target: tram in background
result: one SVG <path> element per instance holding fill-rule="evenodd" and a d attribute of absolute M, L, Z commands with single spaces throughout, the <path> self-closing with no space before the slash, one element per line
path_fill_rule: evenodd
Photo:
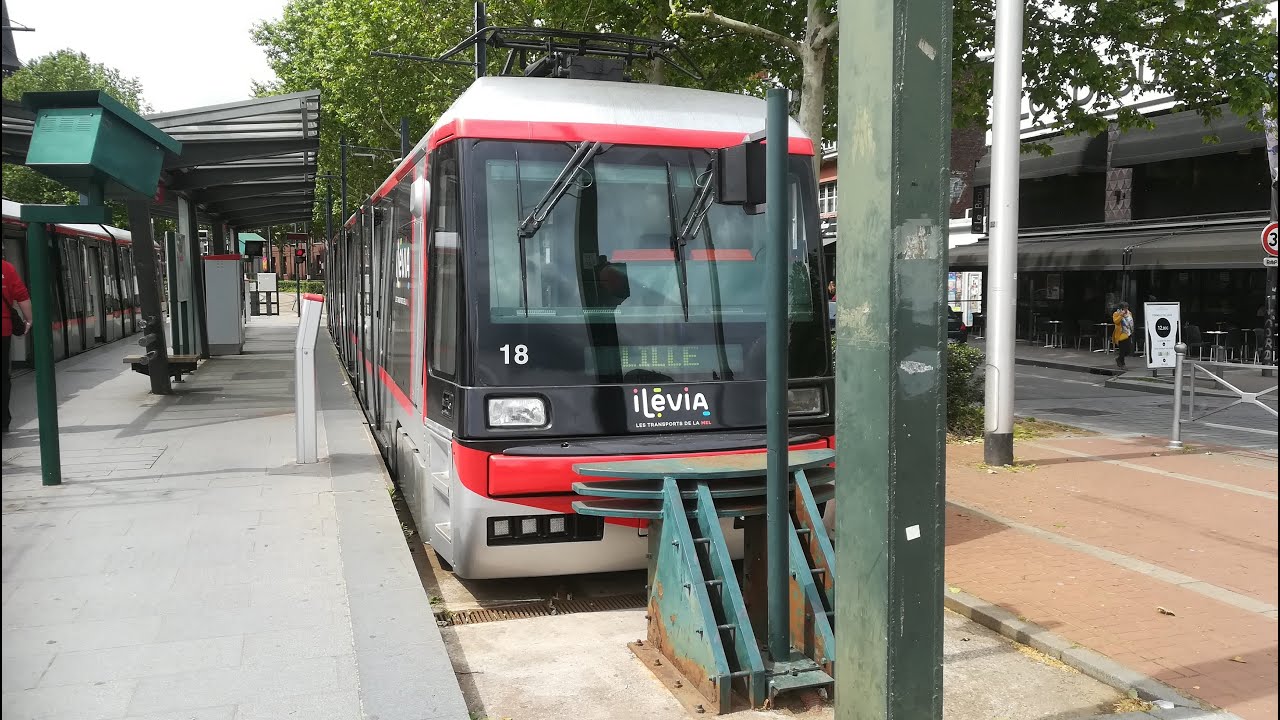
<path fill-rule="evenodd" d="M 765 215 L 713 202 L 714 150 L 736 145 L 764 126 L 766 102 L 752 97 L 665 86 L 577 79 L 495 76 L 478 78 L 331 239 L 328 307 L 330 331 L 380 447 L 424 538 L 461 578 L 488 578 L 568 574 L 644 568 L 647 524 L 575 515 L 571 510 L 574 463 L 765 450 Z M 833 380 L 811 141 L 790 122 L 789 316 L 791 448 L 833 447 Z M 725 519 L 725 530 L 740 552 L 741 534 Z"/>
<path fill-rule="evenodd" d="M 53 224 L 49 234 L 50 272 L 55 281 L 53 292 L 53 350 L 56 361 L 136 333 L 142 318 L 133 261 L 131 234 L 127 231 L 105 225 Z M 13 264 L 25 281 L 30 283 L 25 224 L 20 218 L 21 204 L 3 199 L 3 240 L 4 258 Z M 12 359 L 16 365 L 29 364 L 32 357 L 31 336 L 29 332 L 22 342 L 14 342 Z"/>

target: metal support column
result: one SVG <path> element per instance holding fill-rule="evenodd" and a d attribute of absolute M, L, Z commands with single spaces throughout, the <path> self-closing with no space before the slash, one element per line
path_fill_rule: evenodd
<path fill-rule="evenodd" d="M 787 267 L 790 253 L 787 231 L 790 205 L 787 188 L 789 118 L 787 113 L 788 91 L 772 88 L 768 91 L 766 129 L 766 218 L 768 246 L 765 265 L 766 336 L 767 493 L 766 497 L 768 650 L 774 663 L 788 660 L 790 655 L 788 560 L 788 531 L 790 524 L 787 463 L 788 452 L 787 415 L 788 356 Z"/>
<path fill-rule="evenodd" d="M 985 424 L 984 457 L 987 464 L 1001 466 L 1013 463 L 1013 426 L 1014 422 L 1016 307 L 1017 284 L 1016 280 L 1019 195 L 1020 120 L 1022 92 L 1022 34 L 1024 6 L 1022 0 L 997 0 L 993 112 L 991 202 L 989 207 L 990 227 L 989 275 L 991 303 L 987 317 L 987 354 L 985 388 Z"/>
<path fill-rule="evenodd" d="M 340 204 L 338 216 L 338 227 L 342 228 L 346 222 L 347 204 L 347 192 L 348 188 L 347 177 L 347 145 L 345 141 L 345 137 L 340 137 Z"/>
<path fill-rule="evenodd" d="M 325 176 L 326 194 L 325 236 L 323 244 L 325 265 L 323 276 L 325 283 L 325 290 L 328 300 L 325 304 L 326 312 L 326 326 L 331 329 L 334 325 L 334 318 L 337 310 L 335 301 L 336 295 L 334 289 L 337 285 L 332 281 L 339 266 L 337 262 L 338 255 L 334 251 L 334 244 L 332 217 L 333 209 L 333 199 L 331 183 L 331 176 Z"/>
<path fill-rule="evenodd" d="M 152 393 L 160 395 L 172 393 L 164 319 L 161 302 L 160 284 L 150 217 L 151 198 L 138 194 L 130 194 L 126 204 L 132 239 L 132 253 L 143 319 L 146 325 L 143 331 L 144 340 L 153 335 L 143 352 L 155 351 L 147 364 Z"/>
<path fill-rule="evenodd" d="M 52 322 L 54 303 L 51 289 L 53 284 L 49 266 L 50 251 L 46 227 L 43 222 L 29 222 L 27 229 L 27 248 L 32 316 L 29 320 L 33 343 L 36 378 L 36 399 L 39 433 L 42 485 L 49 486 L 61 484 L 60 450 L 56 380 L 54 365 Z"/>
<path fill-rule="evenodd" d="M 1262 356 L 1264 365 L 1275 365 L 1277 361 L 1276 335 L 1277 327 L 1277 280 L 1280 273 L 1276 267 L 1267 267 L 1266 272 L 1266 284 L 1264 332 L 1264 343 Z M 1276 176 L 1273 169 L 1271 188 L 1270 220 L 1275 223 L 1278 218 L 1277 205 L 1278 205 Z M 1275 372 L 1272 370 L 1263 370 L 1264 377 Z"/>
<path fill-rule="evenodd" d="M 482 37 L 475 44 L 475 76 L 478 78 L 486 76 L 487 72 L 487 45 Z M 487 26 L 486 11 L 486 7 L 484 2 L 475 2 L 475 32 L 478 32 Z"/>
<path fill-rule="evenodd" d="M 204 287 L 204 271 L 196 212 L 196 207 L 194 201 L 178 198 L 179 212 L 186 214 L 189 231 L 185 239 L 187 243 L 190 266 L 191 317 L 190 336 L 192 353 L 203 359 L 209 359 L 207 329 L 206 303 Z"/>
<path fill-rule="evenodd" d="M 212 254 L 221 255 L 228 254 L 226 227 L 220 220 L 214 219 L 211 224 L 211 236 Z"/>
<path fill-rule="evenodd" d="M 892 0 L 875 4 L 847 0 L 840 3 L 838 174 L 841 184 L 836 271 L 843 288 L 837 300 L 836 432 L 837 436 L 835 612 L 836 720 L 937 720 L 942 717 L 942 657 L 945 442 L 945 328 L 950 135 L 951 4 L 942 0 Z"/>
<path fill-rule="evenodd" d="M 181 300 L 178 255 L 179 233 L 166 230 L 164 250 L 167 260 L 165 267 L 168 290 L 168 307 L 173 351 L 175 355 L 183 355 L 188 353 L 186 340 L 189 330 L 186 325 L 186 312 L 187 300 Z"/>

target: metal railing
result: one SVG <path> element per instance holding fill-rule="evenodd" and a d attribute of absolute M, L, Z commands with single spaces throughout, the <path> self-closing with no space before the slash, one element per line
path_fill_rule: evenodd
<path fill-rule="evenodd" d="M 1257 392 L 1248 392 L 1236 387 L 1198 362 L 1190 362 L 1190 384 L 1186 406 L 1186 418 L 1183 417 L 1183 386 L 1186 367 L 1185 358 L 1187 344 L 1179 342 L 1175 347 L 1174 400 L 1172 428 L 1169 449 L 1182 448 L 1181 429 L 1183 424 L 1202 422 L 1206 418 L 1239 405 L 1251 405 L 1260 408 L 1273 418 L 1278 417 L 1277 410 L 1263 403 L 1259 398 L 1276 392 L 1277 384 Z M 1197 416 L 1195 412 L 1195 396 L 1199 372 L 1203 374 L 1220 386 L 1232 392 L 1235 396 L 1234 402 L 1205 412 Z M 1205 422 L 1208 427 L 1277 436 L 1277 431 L 1273 430 L 1217 423 Z M 1257 370 L 1265 377 L 1267 372 L 1276 373 L 1276 367 L 1272 365 L 1231 364 L 1231 370 Z M 1221 368 L 1223 364 L 1217 363 L 1215 367 Z"/>

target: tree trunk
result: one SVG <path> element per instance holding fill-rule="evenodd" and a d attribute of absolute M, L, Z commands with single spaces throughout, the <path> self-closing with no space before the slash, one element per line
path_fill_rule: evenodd
<path fill-rule="evenodd" d="M 824 83 L 825 68 L 828 52 L 826 47 L 815 49 L 805 46 L 801 54 L 803 73 L 800 90 L 801 94 L 798 122 L 805 133 L 813 142 L 815 154 L 813 169 L 816 181 L 820 168 L 821 162 L 823 133 Z"/>
<path fill-rule="evenodd" d="M 665 82 L 665 65 L 664 61 L 658 58 L 651 59 L 646 74 L 648 83 L 662 86 Z"/>

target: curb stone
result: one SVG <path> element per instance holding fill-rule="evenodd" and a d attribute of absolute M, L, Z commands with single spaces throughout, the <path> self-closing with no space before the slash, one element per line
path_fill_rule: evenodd
<path fill-rule="evenodd" d="M 1166 684 L 1123 666 L 1096 652 L 1077 645 L 1035 624 L 1021 620 L 1008 611 L 962 591 L 949 589 L 944 595 L 945 607 L 1014 641 L 1028 646 L 1128 695 L 1154 703 L 1160 701 L 1173 706 L 1169 708 L 1156 706 L 1145 712 L 1101 716 L 1094 720 L 1152 720 L 1242 720 L 1238 716 L 1226 711 L 1207 708 L 1198 701 L 1188 698 Z"/>
<path fill-rule="evenodd" d="M 1026 358 L 1015 358 L 1015 365 L 1020 365 L 1062 370 L 1097 375 L 1114 377 L 1122 375 L 1124 371 L 1117 368 L 1113 369 L 1108 367 L 1086 366 L 1064 362 Z"/>

